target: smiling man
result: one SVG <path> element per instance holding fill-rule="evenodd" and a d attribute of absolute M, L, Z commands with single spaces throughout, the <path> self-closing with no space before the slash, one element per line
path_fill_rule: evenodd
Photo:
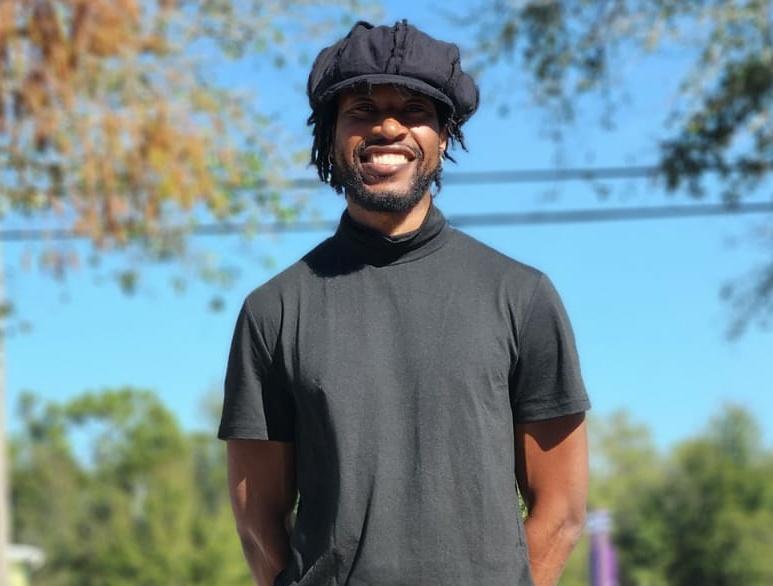
<path fill-rule="evenodd" d="M 314 140 L 311 156 L 321 179 L 345 196 L 346 208 L 336 234 L 247 297 L 237 320 L 226 376 L 224 409 L 218 437 L 228 440 L 229 484 L 238 532 L 256 583 L 262 586 L 502 586 L 555 584 L 583 526 L 587 481 L 587 451 L 583 411 L 590 407 L 581 378 L 572 331 L 558 295 L 545 274 L 502 255 L 449 226 L 432 199 L 441 186 L 442 164 L 454 142 L 464 146 L 462 127 L 478 106 L 478 91 L 473 79 L 462 70 L 457 46 L 432 38 L 403 21 L 391 27 L 358 23 L 345 38 L 319 53 L 307 83 Z M 518 506 L 518 489 L 530 510 L 524 523 Z M 297 493 L 299 497 L 296 521 L 290 522 Z"/>
<path fill-rule="evenodd" d="M 436 106 L 430 98 L 391 85 L 361 86 L 342 91 L 338 99 L 333 175 L 336 185 L 345 187 L 348 201 L 369 212 L 405 213 L 413 209 L 424 199 L 431 185 L 439 176 L 441 158 L 446 146 L 445 130 L 440 130 Z M 372 139 L 374 125 L 378 125 L 379 140 Z"/>

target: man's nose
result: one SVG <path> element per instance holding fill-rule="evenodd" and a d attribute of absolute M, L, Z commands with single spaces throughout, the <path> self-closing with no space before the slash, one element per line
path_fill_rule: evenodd
<path fill-rule="evenodd" d="M 386 116 L 374 127 L 373 131 L 377 136 L 381 136 L 388 140 L 395 140 L 400 138 L 407 133 L 407 128 L 402 124 L 398 118 L 391 116 Z"/>

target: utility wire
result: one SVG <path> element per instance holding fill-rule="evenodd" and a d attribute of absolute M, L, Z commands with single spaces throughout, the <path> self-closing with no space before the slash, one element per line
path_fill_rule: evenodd
<path fill-rule="evenodd" d="M 458 215 L 448 218 L 451 224 L 459 226 L 485 226 L 531 224 L 551 224 L 584 222 L 617 221 L 740 214 L 758 214 L 773 211 L 773 204 L 761 203 L 749 203 L 730 206 L 720 204 L 710 205 L 671 206 L 597 210 L 586 209 L 546 212 L 477 214 Z M 443 179 L 444 184 L 461 185 L 492 183 L 518 183 L 587 180 L 604 180 L 654 178 L 662 172 L 657 165 L 642 166 L 631 166 L 584 168 L 506 170 L 492 171 L 447 173 Z M 243 233 L 282 233 L 332 231 L 337 227 L 337 221 L 308 221 L 247 224 L 221 223 L 203 224 L 193 227 L 189 232 L 194 235 L 207 236 Z M 0 231 L 0 241 L 63 240 L 84 239 L 88 237 L 66 229 L 9 229 Z M 324 185 L 316 178 L 297 178 L 272 185 L 277 189 L 316 189 Z M 269 186 L 269 182 L 261 181 L 254 187 L 264 188 Z"/>
<path fill-rule="evenodd" d="M 458 214 L 448 216 L 450 225 L 465 227 L 603 222 L 742 215 L 773 213 L 773 202 L 751 202 L 736 205 L 714 204 L 642 207 L 610 209 L 583 209 L 509 213 L 503 212 L 476 214 Z M 333 232 L 339 224 L 337 220 L 304 221 L 261 223 L 209 223 L 191 227 L 190 234 L 198 236 L 219 236 L 245 233 L 250 234 L 318 232 Z M 84 235 L 63 229 L 16 229 L 12 230 L 0 230 L 0 241 L 63 240 L 88 239 Z"/>
<path fill-rule="evenodd" d="M 616 209 L 580 209 L 561 211 L 456 215 L 448 220 L 454 226 L 488 226 L 530 224 L 551 224 L 597 222 L 664 219 L 773 213 L 773 202 L 756 202 L 731 206 L 720 204 L 643 207 Z"/>
<path fill-rule="evenodd" d="M 537 182 L 566 181 L 579 180 L 653 178 L 662 173 L 658 166 L 626 166 L 619 167 L 579 168 L 523 170 L 513 170 L 451 173 L 443 176 L 443 184 L 449 184 L 512 183 Z"/>
<path fill-rule="evenodd" d="M 587 180 L 604 180 L 654 178 L 662 172 L 658 166 L 630 166 L 586 168 L 531 169 L 517 170 L 499 170 L 475 172 L 451 172 L 443 174 L 443 185 L 464 185 L 488 183 L 492 184 L 501 183 L 518 183 Z M 280 189 L 315 189 L 323 185 L 318 178 L 298 178 L 290 180 L 277 182 L 276 187 Z M 269 182 L 261 181 L 256 185 L 260 188 L 265 188 L 270 186 Z"/>

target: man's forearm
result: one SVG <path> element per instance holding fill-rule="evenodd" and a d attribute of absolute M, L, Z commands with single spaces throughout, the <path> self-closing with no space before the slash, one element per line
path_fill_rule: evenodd
<path fill-rule="evenodd" d="M 542 515 L 537 511 L 531 511 L 525 523 L 530 566 L 535 586 L 553 586 L 557 584 L 565 564 L 582 533 L 583 523 L 581 519 L 570 519 L 548 515 Z"/>
<path fill-rule="evenodd" d="M 276 577 L 286 566 L 289 560 L 289 537 L 285 524 L 277 524 L 258 533 L 252 531 L 240 533 L 240 537 L 244 554 L 254 579 L 257 586 L 272 586 Z"/>

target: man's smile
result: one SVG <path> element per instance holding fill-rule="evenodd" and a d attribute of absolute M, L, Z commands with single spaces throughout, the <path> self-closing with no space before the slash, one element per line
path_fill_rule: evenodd
<path fill-rule="evenodd" d="M 377 181 L 394 176 L 406 169 L 415 161 L 420 158 L 414 150 L 404 145 L 381 145 L 366 147 L 359 152 L 357 157 L 363 173 L 363 178 Z"/>

